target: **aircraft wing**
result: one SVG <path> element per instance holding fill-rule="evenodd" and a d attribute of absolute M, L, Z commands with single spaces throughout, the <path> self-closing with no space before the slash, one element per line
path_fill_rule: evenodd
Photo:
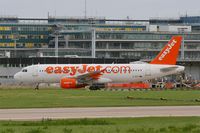
<path fill-rule="evenodd" d="M 174 70 L 178 68 L 177 66 L 172 66 L 174 67 L 161 68 L 160 71 L 163 72 L 168 72 Z"/>
<path fill-rule="evenodd" d="M 95 71 L 80 75 L 79 75 L 75 77 L 79 83 L 89 83 L 95 80 L 98 80 L 105 70 L 104 68 L 103 70 Z"/>

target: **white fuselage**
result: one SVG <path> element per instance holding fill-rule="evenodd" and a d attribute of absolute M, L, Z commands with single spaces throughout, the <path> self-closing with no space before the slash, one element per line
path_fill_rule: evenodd
<path fill-rule="evenodd" d="M 62 78 L 72 78 L 77 77 L 81 75 L 95 71 L 99 71 L 104 70 L 101 76 L 94 82 L 99 83 L 117 82 L 120 83 L 127 82 L 125 83 L 132 82 L 136 82 L 157 78 L 178 73 L 183 71 L 184 67 L 183 66 L 173 65 L 165 65 L 143 64 L 46 64 L 44 65 L 34 65 L 23 68 L 22 71 L 18 72 L 14 77 L 16 79 L 22 82 L 29 83 L 59 83 Z M 176 69 L 172 69 L 168 71 L 160 71 L 165 68 L 169 68 L 171 67 L 176 67 Z"/>

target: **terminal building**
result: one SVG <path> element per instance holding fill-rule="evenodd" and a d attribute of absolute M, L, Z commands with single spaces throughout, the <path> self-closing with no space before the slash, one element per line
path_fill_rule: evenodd
<path fill-rule="evenodd" d="M 114 60 L 119 59 L 125 59 L 149 61 L 154 58 L 163 47 L 170 39 L 173 35 L 180 35 L 184 37 L 178 63 L 186 66 L 186 74 L 192 77 L 196 80 L 200 80 L 200 16 L 184 16 L 176 19 L 164 18 L 152 18 L 148 20 L 134 20 L 126 19 L 122 20 L 101 18 L 78 18 L 56 17 L 48 16 L 48 18 L 29 18 L 7 17 L 0 17 L 0 61 L 2 62 L 1 66 L 12 67 L 21 67 L 30 65 L 30 59 L 39 60 L 43 60 L 50 57 L 65 58 L 87 58 L 103 59 L 101 60 L 110 59 Z M 41 63 L 49 63 L 44 61 L 45 62 L 32 62 L 32 64 Z M 23 58 L 27 60 L 27 62 L 22 62 Z M 54 64 L 59 62 L 50 62 Z M 0 76 L 5 76 L 0 73 Z M 79 63 L 85 63 L 84 61 Z"/>
<path fill-rule="evenodd" d="M 55 51 L 58 50 L 58 55 L 56 56 L 62 57 L 71 55 L 83 57 L 110 58 L 119 58 L 152 59 L 171 37 L 175 35 L 180 35 L 184 36 L 184 59 L 197 60 L 200 58 L 200 53 L 199 51 L 200 47 L 199 43 L 200 39 L 200 17 L 186 17 L 188 16 L 177 19 L 161 19 L 139 20 L 111 20 L 103 18 L 90 18 L 86 19 L 82 18 L 60 18 L 48 17 L 48 19 L 44 19 L 5 17 L 0 18 L 0 55 L 11 58 L 30 57 L 34 57 L 55 56 Z M 92 51 L 95 51 L 95 55 L 92 55 Z"/>

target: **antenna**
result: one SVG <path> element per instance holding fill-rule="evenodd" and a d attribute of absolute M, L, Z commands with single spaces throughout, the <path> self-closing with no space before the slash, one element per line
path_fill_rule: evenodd
<path fill-rule="evenodd" d="M 56 17 L 56 9 L 54 13 L 55 13 L 55 19 Z"/>
<path fill-rule="evenodd" d="M 87 0 L 85 0 L 85 20 L 87 17 Z"/>

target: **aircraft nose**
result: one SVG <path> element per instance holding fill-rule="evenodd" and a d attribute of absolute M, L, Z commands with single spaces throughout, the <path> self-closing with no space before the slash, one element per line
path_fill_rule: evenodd
<path fill-rule="evenodd" d="M 21 77 L 19 73 L 17 73 L 14 75 L 14 79 L 18 81 L 20 81 Z"/>

